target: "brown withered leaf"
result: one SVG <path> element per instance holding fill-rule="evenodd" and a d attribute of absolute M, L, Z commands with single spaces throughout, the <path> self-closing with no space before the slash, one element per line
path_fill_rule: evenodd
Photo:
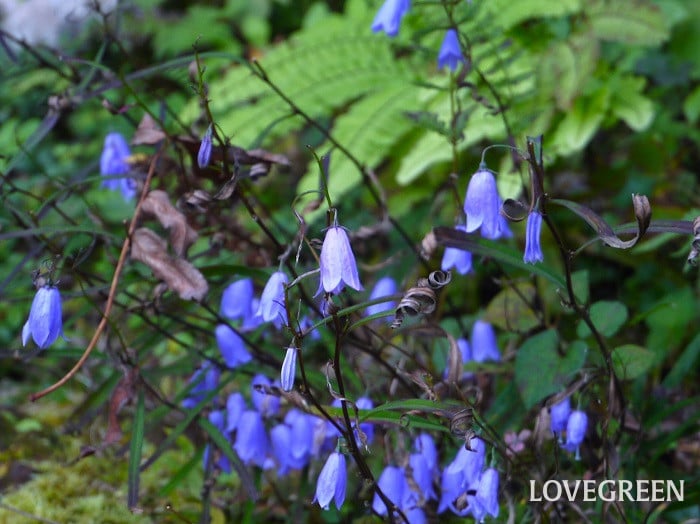
<path fill-rule="evenodd" d="M 184 214 L 183 214 L 171 204 L 168 195 L 164 191 L 158 190 L 152 190 L 144 200 L 142 207 L 142 213 L 155 217 L 170 234 L 170 242 L 175 253 L 181 257 L 185 255 L 187 250 L 196 240 L 198 236 L 195 230 L 190 227 Z"/>
<path fill-rule="evenodd" d="M 133 400 L 136 392 L 136 386 L 138 378 L 138 371 L 135 367 L 128 370 L 117 384 L 110 399 L 108 411 L 108 422 L 107 431 L 104 438 L 104 444 L 107 445 L 117 442 L 121 439 L 122 434 L 118 418 L 118 414 L 126 404 Z"/>
<path fill-rule="evenodd" d="M 153 118 L 147 113 L 145 113 L 140 122 L 132 138 L 131 143 L 134 145 L 154 145 L 166 138 L 166 135 L 160 128 Z"/>
<path fill-rule="evenodd" d="M 162 280 L 183 299 L 201 301 L 205 296 L 208 290 L 207 282 L 201 273 L 190 263 L 184 259 L 171 256 L 167 251 L 167 243 L 152 231 L 146 228 L 139 228 L 134 233 L 132 237 L 131 255 L 133 259 L 141 261 L 151 269 L 156 277 Z"/>

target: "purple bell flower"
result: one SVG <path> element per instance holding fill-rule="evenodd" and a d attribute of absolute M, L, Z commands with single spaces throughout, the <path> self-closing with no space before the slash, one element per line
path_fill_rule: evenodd
<path fill-rule="evenodd" d="M 265 460 L 269 450 L 269 441 L 265 429 L 262 417 L 258 411 L 252 410 L 246 410 L 241 415 L 238 425 L 234 448 L 237 453 L 243 462 L 247 464 L 253 463 L 261 467 L 265 464 Z"/>
<path fill-rule="evenodd" d="M 221 314 L 229 319 L 239 319 L 246 320 L 253 316 L 253 310 L 252 310 L 254 291 L 252 278 L 245 278 L 234 282 L 227 287 L 222 294 L 221 303 Z"/>
<path fill-rule="evenodd" d="M 437 513 L 442 513 L 448 508 L 457 515 L 464 516 L 469 513 L 471 507 L 459 508 L 454 504 L 466 492 L 477 488 L 485 462 L 485 445 L 482 439 L 474 437 L 470 441 L 471 450 L 467 450 L 465 446 L 461 446 L 457 454 L 451 463 L 443 469 L 441 481 L 441 497 Z"/>
<path fill-rule="evenodd" d="M 102 175 L 106 177 L 116 177 L 106 179 L 102 181 L 102 186 L 111 190 L 120 191 L 126 201 L 132 200 L 135 195 L 135 185 L 134 180 L 128 177 L 116 178 L 117 175 L 125 175 L 129 172 L 130 168 L 127 160 L 131 155 L 129 147 L 124 137 L 120 133 L 114 132 L 108 134 L 105 138 L 104 144 L 100 159 L 100 170 Z"/>
<path fill-rule="evenodd" d="M 476 495 L 467 497 L 471 507 L 473 516 L 477 522 L 483 522 L 486 515 L 490 515 L 497 519 L 499 512 L 498 496 L 499 478 L 498 471 L 493 468 L 489 468 L 482 474 L 476 489 Z"/>
<path fill-rule="evenodd" d="M 528 215 L 526 229 L 526 241 L 523 262 L 533 264 L 543 261 L 543 254 L 541 249 L 540 240 L 542 221 L 542 216 L 540 212 L 534 210 Z"/>
<path fill-rule="evenodd" d="M 236 392 L 229 395 L 226 404 L 226 410 L 227 414 L 226 419 L 226 431 L 231 432 L 237 429 L 242 413 L 246 410 L 246 404 L 243 396 L 240 392 Z"/>
<path fill-rule="evenodd" d="M 200 145 L 197 158 L 198 168 L 203 169 L 209 165 L 212 149 L 212 126 L 210 125 L 207 129 L 203 138 Z"/>
<path fill-rule="evenodd" d="M 270 390 L 272 386 L 272 382 L 264 375 L 258 374 L 251 381 L 251 400 L 256 409 L 265 417 L 276 415 L 279 411 L 280 403 L 279 397 L 271 394 Z"/>
<path fill-rule="evenodd" d="M 497 190 L 496 182 L 492 173 L 482 164 L 479 169 L 471 178 L 467 189 L 464 206 L 464 210 L 467 216 L 466 231 L 470 233 L 480 228 L 482 236 L 489 239 L 496 239 L 511 234 L 507 227 L 507 223 L 500 213 L 502 202 Z"/>
<path fill-rule="evenodd" d="M 208 416 L 209 422 L 216 427 L 230 443 L 230 438 L 225 431 L 225 415 L 223 411 L 219 410 L 215 410 L 210 412 Z M 226 473 L 231 473 L 231 468 L 230 462 L 228 459 L 222 452 L 217 461 L 217 465 L 220 470 Z M 208 463 L 208 456 L 210 449 L 208 445 L 206 451 L 204 458 L 204 464 Z"/>
<path fill-rule="evenodd" d="M 328 511 L 331 500 L 334 500 L 336 507 L 340 509 L 345 500 L 347 476 L 346 463 L 345 457 L 339 451 L 335 451 L 330 454 L 319 475 L 317 480 L 316 491 L 314 500 L 319 503 L 321 508 Z"/>
<path fill-rule="evenodd" d="M 387 466 L 382 472 L 378 481 L 378 486 L 394 505 L 401 509 L 403 504 L 405 493 L 410 489 L 403 469 L 395 466 Z M 375 492 L 372 505 L 373 510 L 378 514 L 384 516 L 388 515 L 388 510 L 383 500 Z"/>
<path fill-rule="evenodd" d="M 462 486 L 463 476 L 457 471 L 450 471 L 447 467 L 442 471 L 440 484 L 441 494 L 437 511 L 439 515 L 448 509 L 457 515 L 462 516 L 466 516 L 470 510 L 469 506 L 462 508 L 458 508 L 455 504 L 466 490 Z"/>
<path fill-rule="evenodd" d="M 374 33 L 384 31 L 388 36 L 393 37 L 397 35 L 400 27 L 401 20 L 410 8 L 410 0 L 386 0 L 375 16 L 371 28 Z"/>
<path fill-rule="evenodd" d="M 193 385 L 187 397 L 182 402 L 182 406 L 187 409 L 193 408 L 205 398 L 207 393 L 215 389 L 218 385 L 220 373 L 217 367 L 213 366 L 207 360 L 201 367 L 195 371 L 189 380 L 188 383 Z"/>
<path fill-rule="evenodd" d="M 561 436 L 562 432 L 566 429 L 567 423 L 571 410 L 570 397 L 567 396 L 559 402 L 550 407 L 550 428 L 553 434 Z"/>
<path fill-rule="evenodd" d="M 342 227 L 336 225 L 328 228 L 323 243 L 320 257 L 320 261 L 321 287 L 327 293 L 339 293 L 346 285 L 358 291 L 362 289 L 358 274 L 355 258 L 346 232 Z"/>
<path fill-rule="evenodd" d="M 369 297 L 370 301 L 395 294 L 397 291 L 397 285 L 395 281 L 392 277 L 386 276 L 378 280 L 372 290 Z M 368 306 L 365 310 L 366 316 L 369 316 L 389 311 L 395 308 L 395 301 L 386 301 L 388 302 L 379 303 Z"/>
<path fill-rule="evenodd" d="M 314 446 L 314 437 L 315 417 L 311 416 L 296 409 L 290 409 L 286 415 L 284 421 L 291 429 L 291 443 L 289 447 L 289 452 L 294 462 L 300 464 L 302 468 L 310 460 Z"/>
<path fill-rule="evenodd" d="M 583 442 L 587 428 L 588 420 L 586 413 L 579 410 L 575 410 L 570 415 L 567 422 L 567 429 L 566 442 L 564 446 L 565 449 L 570 452 L 575 451 L 576 455 L 575 456 L 576 460 L 580 460 L 580 444 Z"/>
<path fill-rule="evenodd" d="M 409 463 L 415 484 L 421 492 L 423 498 L 427 500 L 438 499 L 433 486 L 433 473 L 424 454 L 418 453 L 410 454 Z M 415 497 L 415 503 L 419 500 L 420 497 Z"/>
<path fill-rule="evenodd" d="M 501 356 L 497 344 L 495 332 L 492 326 L 487 322 L 481 320 L 477 320 L 472 327 L 471 338 L 471 347 L 473 360 L 480 363 L 488 360 L 497 361 L 501 361 Z"/>
<path fill-rule="evenodd" d="M 228 368 L 233 369 L 250 361 L 252 357 L 246 348 L 244 340 L 230 327 L 225 324 L 220 324 L 215 329 L 215 335 L 220 352 Z"/>
<path fill-rule="evenodd" d="M 59 336 L 63 336 L 62 325 L 61 297 L 58 288 L 54 286 L 42 286 L 37 291 L 32 303 L 28 319 L 23 327 L 22 334 L 22 343 L 25 347 L 31 337 L 39 348 L 44 349 L 54 343 Z"/>
<path fill-rule="evenodd" d="M 297 348 L 293 347 L 288 347 L 282 366 L 280 376 L 280 380 L 281 388 L 285 391 L 290 391 L 293 389 L 294 385 L 296 366 L 297 354 Z"/>
<path fill-rule="evenodd" d="M 257 316 L 261 317 L 264 322 L 272 322 L 278 328 L 286 323 L 286 313 L 284 297 L 285 285 L 289 282 L 285 273 L 281 271 L 277 271 L 272 274 L 263 290 L 257 312 Z"/>
<path fill-rule="evenodd" d="M 421 433 L 416 438 L 414 442 L 414 450 L 425 458 L 426 463 L 431 473 L 431 474 L 437 472 L 438 460 L 438 452 L 433 437 L 427 433 Z"/>
<path fill-rule="evenodd" d="M 454 267 L 459 274 L 463 275 L 472 271 L 472 255 L 469 251 L 457 248 L 450 247 L 446 247 L 443 256 L 441 264 L 441 268 L 444 272 Z M 454 228 L 461 231 L 466 231 L 466 226 L 462 225 L 458 225 Z"/>
<path fill-rule="evenodd" d="M 438 68 L 441 69 L 446 66 L 453 72 L 456 70 L 459 63 L 464 61 L 457 32 L 453 29 L 448 29 L 441 45 L 438 55 Z"/>

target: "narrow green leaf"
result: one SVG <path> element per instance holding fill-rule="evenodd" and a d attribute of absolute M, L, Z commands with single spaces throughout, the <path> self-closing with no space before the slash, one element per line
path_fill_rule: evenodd
<path fill-rule="evenodd" d="M 697 334 L 691 341 L 676 361 L 671 370 L 663 381 L 664 388 L 675 388 L 681 385 L 684 378 L 692 373 L 695 378 L 697 371 L 697 363 L 700 357 L 700 334 Z"/>
<path fill-rule="evenodd" d="M 504 264 L 518 268 L 545 278 L 563 290 L 567 287 L 562 277 L 543 264 L 527 264 L 523 262 L 523 255 L 521 251 L 517 251 L 502 243 L 482 238 L 474 234 L 469 234 L 449 227 L 438 227 L 433 229 L 436 240 L 439 245 L 464 249 L 479 255 L 493 258 Z"/>
<path fill-rule="evenodd" d="M 127 504 L 130 509 L 136 508 L 138 503 L 140 471 L 140 465 L 142 453 L 144 434 L 145 410 L 143 389 L 139 387 L 137 404 L 132 429 L 132 434 L 130 446 L 128 473 L 128 487 Z"/>
<path fill-rule="evenodd" d="M 164 497 L 169 495 L 173 490 L 177 488 L 184 479 L 201 463 L 203 452 L 203 448 L 200 448 L 192 457 L 192 458 L 178 469 L 169 480 L 159 491 L 157 496 Z"/>
<path fill-rule="evenodd" d="M 238 474 L 241 484 L 247 491 L 250 498 L 257 500 L 259 496 L 253 479 L 233 448 L 231 442 L 227 440 L 223 434 L 208 420 L 204 418 L 200 418 L 198 422 L 201 427 L 205 430 L 219 450 L 228 458 L 231 464 Z"/>

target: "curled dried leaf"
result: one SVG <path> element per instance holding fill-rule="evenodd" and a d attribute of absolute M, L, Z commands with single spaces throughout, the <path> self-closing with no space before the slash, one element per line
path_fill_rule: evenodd
<path fill-rule="evenodd" d="M 438 246 L 435 236 L 432 230 L 425 235 L 421 242 L 420 256 L 425 260 L 429 260 L 437 248 Z"/>
<path fill-rule="evenodd" d="M 687 262 L 691 265 L 694 266 L 698 265 L 698 260 L 697 260 L 700 255 L 700 215 L 694 219 L 692 227 L 693 235 L 694 237 L 691 243 L 691 250 L 687 258 Z"/>
<path fill-rule="evenodd" d="M 154 119 L 146 112 L 141 120 L 132 138 L 131 143 L 135 145 L 153 145 L 158 143 L 166 138 L 166 134 L 162 131 Z"/>
<path fill-rule="evenodd" d="M 437 304 L 437 299 L 436 290 L 448 284 L 451 279 L 451 273 L 442 271 L 434 271 L 426 278 L 419 279 L 414 287 L 410 288 L 403 296 L 396 309 L 395 318 L 390 327 L 395 328 L 400 327 L 405 316 L 415 316 L 419 314 L 429 314 L 433 312 Z"/>
<path fill-rule="evenodd" d="M 637 232 L 634 238 L 626 241 L 619 238 L 611 226 L 598 215 L 589 208 L 585 206 L 572 201 L 560 199 L 553 199 L 549 201 L 569 209 L 582 218 L 597 232 L 599 237 L 606 245 L 620 249 L 629 249 L 638 243 L 646 232 L 650 225 L 651 219 L 651 208 L 647 197 L 643 195 L 633 194 L 632 197 L 635 216 L 637 223 Z"/>
<path fill-rule="evenodd" d="M 208 285 L 202 274 L 189 262 L 183 259 L 171 256 L 167 251 L 167 243 L 152 231 L 146 228 L 139 228 L 134 233 L 132 237 L 131 255 L 133 259 L 141 261 L 151 269 L 156 277 L 162 280 L 183 299 L 201 301 L 205 296 L 208 290 Z"/>
<path fill-rule="evenodd" d="M 184 214 L 183 214 L 171 204 L 168 195 L 164 191 L 158 190 L 153 190 L 148 194 L 143 203 L 142 208 L 143 213 L 155 217 L 170 234 L 170 241 L 174 251 L 179 257 L 184 256 L 187 250 L 196 240 L 198 236 L 195 230 L 190 227 Z"/>

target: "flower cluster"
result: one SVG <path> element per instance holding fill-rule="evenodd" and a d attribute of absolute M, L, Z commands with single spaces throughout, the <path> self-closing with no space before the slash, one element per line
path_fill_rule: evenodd
<path fill-rule="evenodd" d="M 570 399 L 568 396 L 550 407 L 550 428 L 553 434 L 559 437 L 559 442 L 563 444 L 564 449 L 570 452 L 575 452 L 576 459 L 580 460 L 580 446 L 584 439 L 588 423 L 588 418 L 585 412 L 578 410 L 572 411 Z M 562 432 L 566 432 L 566 441 L 562 441 Z"/>

